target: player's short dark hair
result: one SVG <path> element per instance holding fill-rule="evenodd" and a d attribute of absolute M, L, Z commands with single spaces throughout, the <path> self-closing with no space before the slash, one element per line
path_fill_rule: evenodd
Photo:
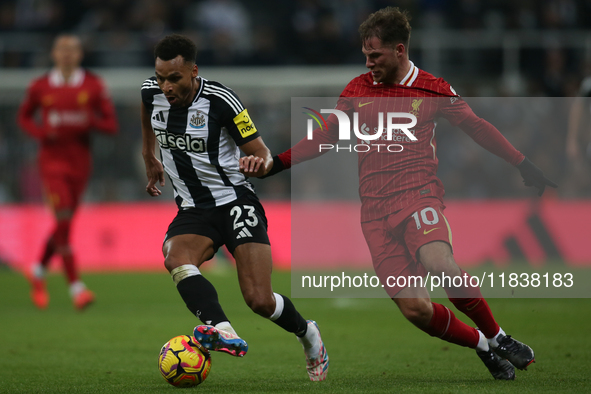
<path fill-rule="evenodd" d="M 364 44 L 373 37 L 379 38 L 383 44 L 394 46 L 399 43 L 403 44 L 408 48 L 411 32 L 411 27 L 409 22 L 411 18 L 407 11 L 402 11 L 397 7 L 393 7 L 389 6 L 371 14 L 359 27 L 359 31 L 361 39 Z"/>
<path fill-rule="evenodd" d="M 171 60 L 181 55 L 185 61 L 193 63 L 196 61 L 197 51 L 195 43 L 189 38 L 179 34 L 172 34 L 166 36 L 157 43 L 154 49 L 154 59 L 159 58 L 162 60 L 167 61 Z"/>

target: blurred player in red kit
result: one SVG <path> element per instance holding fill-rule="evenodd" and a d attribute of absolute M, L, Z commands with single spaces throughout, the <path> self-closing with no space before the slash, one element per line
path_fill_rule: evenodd
<path fill-rule="evenodd" d="M 346 87 L 339 98 L 336 108 L 349 116 L 355 112 L 362 130 L 381 130 L 375 114 L 390 112 L 408 113 L 416 116 L 417 123 L 412 132 L 415 141 L 407 135 L 396 134 L 397 149 L 392 152 L 385 148 L 385 141 L 357 140 L 366 147 L 358 150 L 359 184 L 362 229 L 371 254 L 374 268 L 383 285 L 388 277 L 430 275 L 471 278 L 455 262 L 452 252 L 451 230 L 443 214 L 443 185 L 436 175 L 438 163 L 436 155 L 435 118 L 442 117 L 460 128 L 480 145 L 518 168 L 527 186 L 536 186 L 541 196 L 546 185 L 556 187 L 533 163 L 511 145 L 493 125 L 477 116 L 448 83 L 418 68 L 409 60 L 408 51 L 411 29 L 407 13 L 391 6 L 371 15 L 359 28 L 368 73 L 355 77 Z M 454 306 L 469 317 L 478 326 L 478 330 L 457 319 L 452 311 L 443 305 L 431 301 L 428 291 L 422 287 L 386 287 L 388 293 L 408 320 L 428 334 L 456 344 L 474 349 L 495 379 L 512 380 L 515 376 L 515 368 L 524 369 L 534 361 L 534 353 L 530 347 L 514 339 L 500 328 L 478 287 L 449 285 L 444 289 Z M 273 158 L 273 167 L 263 175 L 269 176 L 300 162 L 314 158 L 329 150 L 319 148 L 333 145 L 339 141 L 339 119 L 333 112 L 327 120 L 328 127 L 314 130 L 313 139 L 304 139 L 289 150 Z M 260 176 L 260 172 L 249 172 L 244 162 L 246 175 Z"/>
<path fill-rule="evenodd" d="M 32 286 L 31 296 L 34 303 L 40 309 L 46 308 L 49 302 L 49 295 L 46 289 L 44 276 L 51 258 L 55 254 L 61 256 L 71 295 L 75 308 L 82 310 L 94 301 L 94 294 L 88 290 L 80 278 L 69 240 L 73 216 L 79 204 L 91 172 L 90 135 L 92 130 L 99 130 L 109 134 L 116 134 L 118 126 L 114 107 L 100 78 L 80 66 L 83 56 L 82 43 L 75 35 L 63 34 L 55 39 L 51 53 L 55 68 L 32 82 L 28 88 L 26 97 L 18 112 L 18 120 L 20 127 L 40 142 L 39 167 L 47 200 L 55 216 L 56 225 L 45 245 L 40 261 L 25 269 Z M 36 122 L 36 115 L 39 110 L 41 122 Z"/>

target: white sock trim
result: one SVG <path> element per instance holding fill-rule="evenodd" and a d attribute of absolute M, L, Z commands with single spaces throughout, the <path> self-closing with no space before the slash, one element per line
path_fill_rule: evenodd
<path fill-rule="evenodd" d="M 284 307 L 284 301 L 283 297 L 279 294 L 277 293 L 273 293 L 275 299 L 276 305 L 276 307 L 274 313 L 268 318 L 272 321 L 274 321 L 278 319 L 281 315 L 283 311 Z"/>
<path fill-rule="evenodd" d="M 177 286 L 179 282 L 188 277 L 193 276 L 201 275 L 200 270 L 195 266 L 191 264 L 185 264 L 174 269 L 170 272 L 172 279 Z"/>
<path fill-rule="evenodd" d="M 39 279 L 43 279 L 45 277 L 46 271 L 45 267 L 44 267 L 39 263 L 35 263 L 32 267 L 32 272 L 33 276 Z"/>
<path fill-rule="evenodd" d="M 485 335 L 479 330 L 478 329 L 479 337 L 479 341 L 476 347 L 476 350 L 479 351 L 486 351 L 490 350 L 488 341 Z"/>
<path fill-rule="evenodd" d="M 489 346 L 494 349 L 496 349 L 498 346 L 498 340 L 499 335 L 503 335 L 504 336 L 506 335 L 502 328 L 499 328 L 499 332 L 492 338 L 488 339 Z"/>
<path fill-rule="evenodd" d="M 69 285 L 69 291 L 70 295 L 72 298 L 79 294 L 81 292 L 85 290 L 86 288 L 85 284 L 81 281 L 76 281 Z"/>

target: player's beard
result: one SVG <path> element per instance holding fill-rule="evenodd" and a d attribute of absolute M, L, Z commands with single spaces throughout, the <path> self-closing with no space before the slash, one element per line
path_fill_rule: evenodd
<path fill-rule="evenodd" d="M 372 77 L 375 82 L 382 83 L 394 83 L 397 72 L 398 67 L 394 65 L 385 65 L 377 69 L 372 70 Z M 375 71 L 378 74 L 374 74 Z"/>

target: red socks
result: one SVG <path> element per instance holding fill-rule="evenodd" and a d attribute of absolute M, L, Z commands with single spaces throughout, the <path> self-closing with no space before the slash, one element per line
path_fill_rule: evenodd
<path fill-rule="evenodd" d="M 453 312 L 443 305 L 435 303 L 432 303 L 433 311 L 433 315 L 427 328 L 423 329 L 423 331 L 430 335 L 458 345 L 471 348 L 475 348 L 478 344 L 480 337 L 478 331 L 474 328 L 469 326 L 458 319 L 456 317 Z"/>
<path fill-rule="evenodd" d="M 62 255 L 64 269 L 69 285 L 79 280 L 78 272 L 73 254 L 70 251 L 66 254 Z"/>
<path fill-rule="evenodd" d="M 493 316 L 489 306 L 485 299 L 483 298 L 479 287 L 473 287 L 470 286 L 458 289 L 454 289 L 454 295 L 461 295 L 462 298 L 452 298 L 450 294 L 451 292 L 446 289 L 450 300 L 457 309 L 465 314 L 474 322 L 487 338 L 492 338 L 498 333 L 500 328 Z M 470 275 L 462 270 L 462 276 L 467 275 L 469 284 Z M 457 294 L 458 290 L 462 290 L 462 294 Z"/>
<path fill-rule="evenodd" d="M 66 219 L 58 221 L 58 222 L 52 238 L 56 249 L 61 249 L 63 264 L 67 279 L 70 284 L 79 280 L 78 272 L 73 254 L 69 249 L 69 240 L 71 224 L 71 219 Z"/>
<path fill-rule="evenodd" d="M 40 262 L 43 267 L 47 267 L 48 266 L 51 259 L 51 258 L 55 252 L 55 244 L 54 240 L 53 235 L 47 240 L 44 251 L 41 259 Z"/>

